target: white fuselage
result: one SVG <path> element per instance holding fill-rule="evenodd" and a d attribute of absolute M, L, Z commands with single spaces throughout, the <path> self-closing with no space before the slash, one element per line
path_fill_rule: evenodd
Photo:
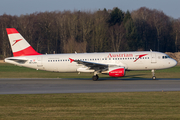
<path fill-rule="evenodd" d="M 126 70 L 148 70 L 163 69 L 172 67 L 176 65 L 177 63 L 174 59 L 170 58 L 165 54 L 160 52 L 144 51 L 140 51 L 142 52 L 117 52 L 97 53 L 93 53 L 63 54 L 56 54 L 38 55 L 30 56 L 10 57 L 5 59 L 5 62 L 21 66 L 32 68 L 39 70 L 53 71 L 58 72 L 95 72 L 92 70 L 86 70 L 87 67 L 81 64 L 77 64 L 76 62 L 70 62 L 69 58 L 77 60 L 86 61 L 90 62 L 95 63 L 105 64 L 110 66 L 113 65 L 125 67 Z M 27 60 L 24 62 L 17 62 L 17 60 Z M 142 55 L 144 56 L 139 56 Z"/>

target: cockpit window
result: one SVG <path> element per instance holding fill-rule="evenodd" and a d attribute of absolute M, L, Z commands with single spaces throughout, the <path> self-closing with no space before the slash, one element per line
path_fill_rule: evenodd
<path fill-rule="evenodd" d="M 162 56 L 162 60 L 163 59 L 171 58 L 169 56 Z"/>

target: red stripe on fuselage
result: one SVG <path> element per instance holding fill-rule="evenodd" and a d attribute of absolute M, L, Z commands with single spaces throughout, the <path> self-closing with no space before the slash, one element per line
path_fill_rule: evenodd
<path fill-rule="evenodd" d="M 19 33 L 15 28 L 6 28 L 7 34 L 10 34 Z"/>
<path fill-rule="evenodd" d="M 14 57 L 21 56 L 26 56 L 37 55 L 41 55 L 41 54 L 37 52 L 30 46 L 29 47 L 23 50 L 17 52 L 13 52 Z"/>
<path fill-rule="evenodd" d="M 139 57 L 135 60 L 133 61 L 135 62 L 142 57 L 146 56 L 147 55 L 149 54 L 141 54 L 143 55 L 139 55 Z"/>
<path fill-rule="evenodd" d="M 71 63 L 75 60 L 70 58 L 68 58 L 70 59 L 70 63 Z"/>

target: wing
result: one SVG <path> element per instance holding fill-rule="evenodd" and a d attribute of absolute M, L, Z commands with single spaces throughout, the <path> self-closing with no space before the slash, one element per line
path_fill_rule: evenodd
<path fill-rule="evenodd" d="M 75 62 L 78 64 L 81 64 L 89 68 L 90 69 L 92 69 L 96 71 L 104 71 L 108 70 L 109 65 L 108 64 L 104 64 L 92 62 L 84 61 L 80 60 L 76 60 L 69 58 L 70 59 L 70 63 Z M 110 65 L 113 66 L 117 66 L 115 65 Z"/>

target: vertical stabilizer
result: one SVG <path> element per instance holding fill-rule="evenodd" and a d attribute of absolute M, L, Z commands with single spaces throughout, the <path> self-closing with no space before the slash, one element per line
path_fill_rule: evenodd
<path fill-rule="evenodd" d="M 37 55 L 41 55 L 41 54 L 35 51 L 31 46 L 23 37 L 15 28 L 6 28 L 6 29 L 10 43 L 11 47 L 14 57 L 20 56 L 24 56 Z"/>

